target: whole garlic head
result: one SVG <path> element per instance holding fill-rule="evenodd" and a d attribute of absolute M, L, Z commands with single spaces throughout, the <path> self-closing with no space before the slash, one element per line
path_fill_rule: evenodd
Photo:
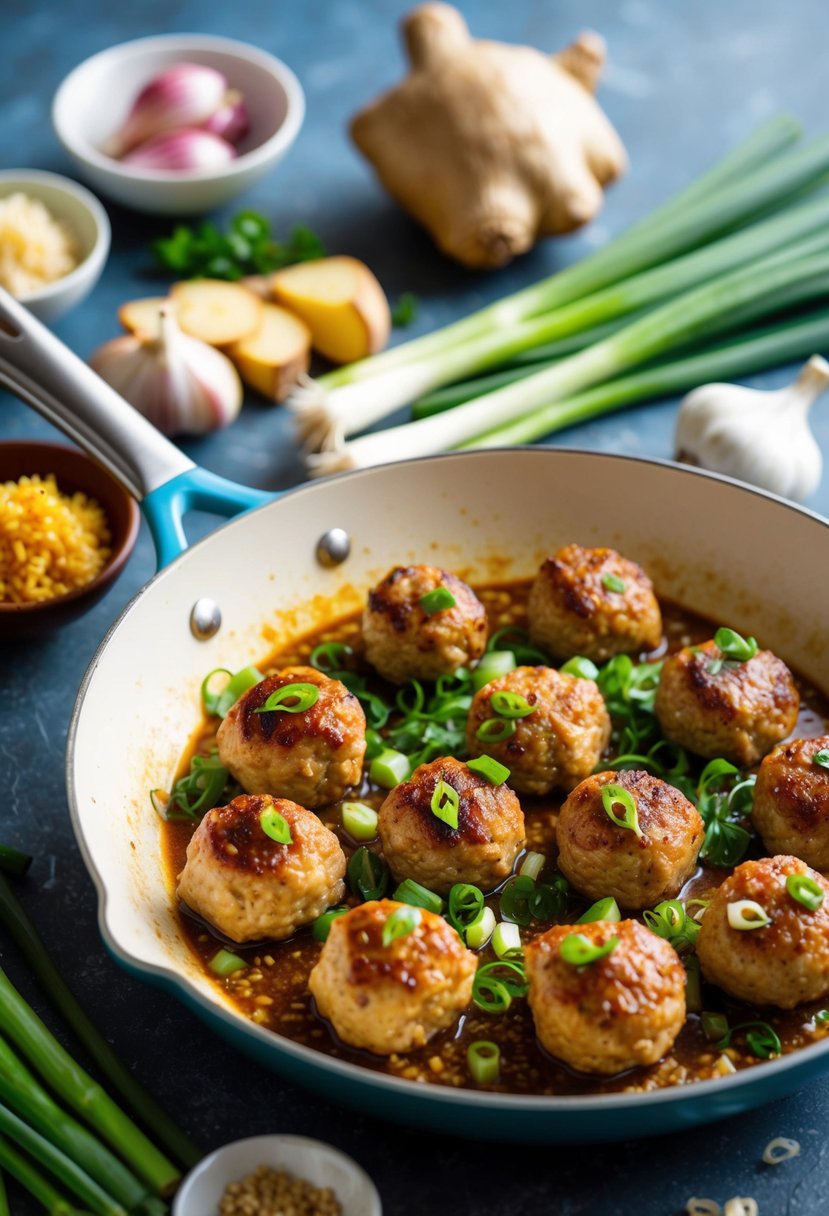
<path fill-rule="evenodd" d="M 680 405 L 675 432 L 675 448 L 677 459 L 748 482 L 795 501 L 801 501 L 817 490 L 822 474 L 822 454 L 808 423 L 808 412 L 817 399 L 829 386 L 829 362 L 816 354 L 805 365 L 794 382 L 781 390 L 767 391 L 723 383 L 706 384 L 688 394 Z"/>

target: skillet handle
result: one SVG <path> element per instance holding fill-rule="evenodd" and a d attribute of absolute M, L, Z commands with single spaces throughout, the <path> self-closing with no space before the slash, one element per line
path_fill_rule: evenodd
<path fill-rule="evenodd" d="M 188 546 L 181 519 L 188 509 L 197 508 L 229 516 L 270 501 L 277 495 L 239 485 L 198 467 L 59 340 L 10 294 L 0 287 L 0 382 L 71 438 L 103 466 L 141 503 L 155 542 L 159 568 L 169 563 Z"/>

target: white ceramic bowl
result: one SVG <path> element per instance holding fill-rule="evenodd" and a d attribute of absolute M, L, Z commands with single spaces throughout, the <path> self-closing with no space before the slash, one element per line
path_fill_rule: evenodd
<path fill-rule="evenodd" d="M 90 293 L 100 276 L 109 252 L 111 231 L 107 214 L 98 199 L 86 189 L 70 179 L 56 174 L 31 169 L 0 171 L 0 199 L 19 191 L 41 201 L 55 218 L 65 222 L 77 240 L 79 249 L 79 263 L 73 271 L 59 279 L 20 299 L 40 320 L 50 322 L 66 312 Z"/>
<path fill-rule="evenodd" d="M 272 169 L 289 148 L 301 127 L 305 107 L 303 91 L 294 73 L 277 58 L 251 45 L 220 37 L 180 34 L 145 38 L 117 45 L 86 59 L 66 77 L 53 100 L 52 119 L 57 136 L 87 181 L 105 195 L 136 210 L 169 214 L 201 213 L 223 204 L 246 189 Z M 121 125 L 140 89 L 160 71 L 178 62 L 197 62 L 223 71 L 231 87 L 241 90 L 251 117 L 251 131 L 240 146 L 238 158 L 222 169 L 189 174 L 129 167 L 99 150 Z"/>
<path fill-rule="evenodd" d="M 352 1159 L 333 1147 L 318 1140 L 297 1136 L 273 1134 L 241 1140 L 222 1147 L 208 1156 L 187 1175 L 176 1196 L 173 1206 L 173 1216 L 213 1216 L 218 1213 L 221 1196 L 229 1183 L 243 1179 L 261 1165 L 282 1169 L 319 1187 L 332 1187 L 341 1203 L 343 1216 L 381 1216 L 382 1206 L 376 1187 L 362 1168 Z"/>

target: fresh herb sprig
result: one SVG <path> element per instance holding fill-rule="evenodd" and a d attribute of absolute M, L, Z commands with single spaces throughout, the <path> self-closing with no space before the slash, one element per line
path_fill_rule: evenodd
<path fill-rule="evenodd" d="M 703 769 L 698 782 L 695 801 L 706 828 L 704 840 L 699 857 L 715 866 L 732 867 L 740 863 L 744 858 L 751 840 L 751 833 L 742 825 L 751 811 L 755 778 L 754 774 L 739 780 L 739 771 L 732 763 L 720 758 L 709 761 Z"/>
<path fill-rule="evenodd" d="M 205 277 L 234 281 L 248 275 L 267 274 L 294 263 L 318 259 L 324 256 L 326 251 L 318 235 L 305 225 L 294 226 L 285 242 L 276 239 L 272 232 L 270 221 L 258 212 L 244 209 L 235 215 L 224 233 L 212 222 L 206 221 L 195 227 L 177 225 L 170 236 L 159 238 L 152 242 L 151 248 L 159 267 L 181 278 Z"/>

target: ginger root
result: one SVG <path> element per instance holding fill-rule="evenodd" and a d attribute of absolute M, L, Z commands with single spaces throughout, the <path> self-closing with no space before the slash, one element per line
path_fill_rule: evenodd
<path fill-rule="evenodd" d="M 404 34 L 411 66 L 409 77 L 354 116 L 350 134 L 392 196 L 430 232 L 440 249 L 470 268 L 498 267 L 530 248 L 538 237 L 568 232 L 590 220 L 601 207 L 602 188 L 623 173 L 627 159 L 621 141 L 592 95 L 604 60 L 604 43 L 596 34 L 584 33 L 568 48 L 551 57 L 531 48 L 473 39 L 460 12 L 445 3 L 427 3 L 412 11 L 404 20 Z"/>

